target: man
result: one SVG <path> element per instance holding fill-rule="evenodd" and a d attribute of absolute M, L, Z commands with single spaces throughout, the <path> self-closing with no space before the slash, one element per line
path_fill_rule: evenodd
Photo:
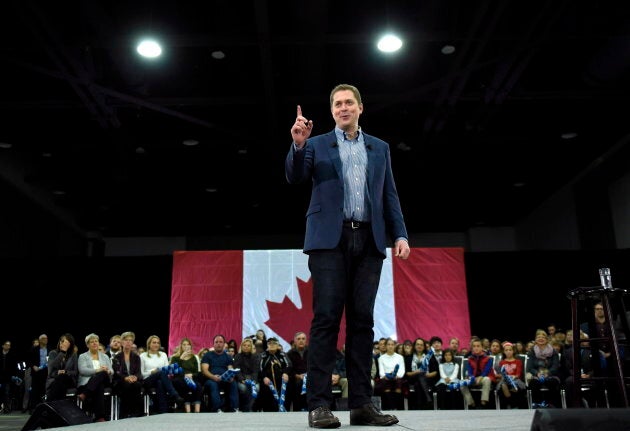
<path fill-rule="evenodd" d="M 458 338 L 456 337 L 452 337 L 449 341 L 449 349 L 454 352 L 455 355 L 459 355 L 460 349 L 460 342 Z"/>
<path fill-rule="evenodd" d="M 221 412 L 221 404 L 220 389 L 223 388 L 230 401 L 232 411 L 238 411 L 239 403 L 239 396 L 238 387 L 234 376 L 225 382 L 221 376 L 229 369 L 233 369 L 233 360 L 232 356 L 228 355 L 225 349 L 226 342 L 224 335 L 216 335 L 213 340 L 213 350 L 207 352 L 203 357 L 201 361 L 201 373 L 207 378 L 205 385 L 208 389 L 210 396 L 211 412 Z"/>
<path fill-rule="evenodd" d="M 116 334 L 118 335 L 114 335 L 110 338 L 110 342 L 108 347 L 106 351 L 107 355 L 112 359 L 118 353 L 122 350 L 122 340 L 121 335 Z"/>
<path fill-rule="evenodd" d="M 31 411 L 41 402 L 43 397 L 45 394 L 45 386 L 48 374 L 47 364 L 48 350 L 47 346 L 48 338 L 46 334 L 41 334 L 38 338 L 39 341 L 38 346 L 33 347 L 27 359 L 27 364 L 31 369 L 31 391 L 29 403 L 30 403 L 29 407 Z"/>
<path fill-rule="evenodd" d="M 289 404 L 287 408 L 288 410 L 292 404 L 293 411 L 302 411 L 306 409 L 306 397 L 302 393 L 304 378 L 307 372 L 308 355 L 307 340 L 306 332 L 298 332 L 294 335 L 293 346 L 287 353 L 291 365 L 288 371 L 289 379 L 289 392 L 288 390 Z"/>
<path fill-rule="evenodd" d="M 330 109 L 336 126 L 333 131 L 312 138 L 313 122 L 302 115 L 301 107 L 297 106 L 297 117 L 291 129 L 292 143 L 284 165 L 288 182 L 292 184 L 312 180 L 311 200 L 306 215 L 306 228 L 304 252 L 309 255 L 309 266 L 313 283 L 313 319 L 311 323 L 307 386 L 308 420 L 310 428 L 335 428 L 340 426 L 339 419 L 329 410 L 332 403 L 331 376 L 335 364 L 337 339 L 344 306 L 346 314 L 346 362 L 349 390 L 350 424 L 355 425 L 393 425 L 399 421 L 395 416 L 383 414 L 371 402 L 372 388 L 370 380 L 374 320 L 373 312 L 383 261 L 386 256 L 387 234 L 394 240 L 393 255 L 406 260 L 410 252 L 407 233 L 392 172 L 389 145 L 380 139 L 363 132 L 359 126 L 359 118 L 364 110 L 359 90 L 352 85 L 342 84 L 335 87 L 330 93 Z"/>
<path fill-rule="evenodd" d="M 11 348 L 11 341 L 7 340 L 3 343 L 0 355 L 0 402 L 2 405 L 2 413 L 11 414 L 11 394 L 12 380 L 14 376 L 17 376 L 18 372 L 18 362 L 17 357 Z"/>

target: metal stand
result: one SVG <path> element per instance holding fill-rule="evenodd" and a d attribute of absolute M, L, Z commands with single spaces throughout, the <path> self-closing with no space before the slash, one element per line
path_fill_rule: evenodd
<path fill-rule="evenodd" d="M 572 290 L 568 295 L 571 301 L 573 337 L 572 341 L 573 351 L 573 390 L 570 395 L 574 406 L 581 405 L 581 388 L 583 383 L 597 384 L 612 381 L 617 385 L 620 399 L 624 407 L 629 407 L 628 393 L 625 386 L 630 383 L 630 377 L 624 376 L 623 361 L 619 346 L 620 337 L 617 331 L 623 331 L 623 343 L 627 343 L 630 333 L 624 301 L 624 295 L 628 294 L 627 290 L 598 286 L 596 287 L 583 287 Z M 606 320 L 606 333 L 611 335 L 604 337 L 599 337 L 592 333 L 588 340 L 592 351 L 592 363 L 595 376 L 589 379 L 582 379 L 580 369 L 580 325 L 578 321 L 578 302 L 586 300 L 597 301 L 602 303 Z M 610 357 L 607 362 L 610 369 L 603 370 L 600 363 L 599 352 L 599 346 L 604 343 L 610 345 Z M 617 303 L 620 317 L 617 321 L 621 327 L 616 328 L 610 303 Z M 595 328 L 594 312 L 591 308 L 588 321 L 591 328 Z M 625 355 L 630 354 L 630 349 L 625 349 Z"/>

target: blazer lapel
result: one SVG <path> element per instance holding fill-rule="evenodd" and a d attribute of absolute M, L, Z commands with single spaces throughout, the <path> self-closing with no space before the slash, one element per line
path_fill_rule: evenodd
<path fill-rule="evenodd" d="M 343 182 L 343 176 L 342 165 L 339 154 L 339 149 L 338 145 L 337 138 L 334 131 L 329 133 L 330 139 L 326 138 L 330 143 L 328 149 L 328 153 L 338 175 L 338 178 Z"/>

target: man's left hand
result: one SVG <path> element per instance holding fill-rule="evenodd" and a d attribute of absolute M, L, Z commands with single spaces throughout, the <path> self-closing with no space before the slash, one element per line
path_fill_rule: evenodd
<path fill-rule="evenodd" d="M 407 259 L 410 253 L 410 248 L 407 241 L 402 239 L 397 241 L 396 242 L 394 246 L 394 255 L 395 257 L 399 257 L 403 259 Z"/>

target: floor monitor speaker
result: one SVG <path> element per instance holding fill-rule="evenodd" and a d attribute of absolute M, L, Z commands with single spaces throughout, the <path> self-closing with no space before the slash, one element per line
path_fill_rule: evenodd
<path fill-rule="evenodd" d="M 37 406 L 28 420 L 23 427 L 21 431 L 28 431 L 82 424 L 91 423 L 93 419 L 85 414 L 76 404 L 73 400 L 67 399 L 42 403 Z"/>
<path fill-rule="evenodd" d="M 618 408 L 606 409 L 603 408 L 599 409 L 539 409 L 535 412 L 531 428 L 532 431 L 630 431 L 630 409 L 622 408 Z"/>

